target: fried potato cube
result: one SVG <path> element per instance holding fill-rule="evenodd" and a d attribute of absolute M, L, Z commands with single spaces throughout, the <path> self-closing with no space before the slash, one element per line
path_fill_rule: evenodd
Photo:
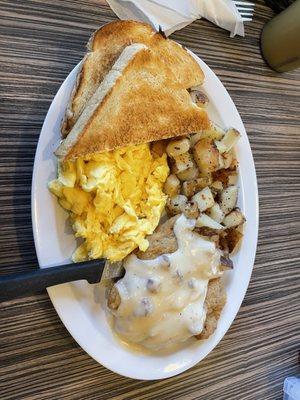
<path fill-rule="evenodd" d="M 180 190 L 180 182 L 176 175 L 172 174 L 167 177 L 167 178 L 163 188 L 164 193 L 168 195 L 170 198 L 175 196 L 175 195 L 179 194 Z"/>
<path fill-rule="evenodd" d="M 221 209 L 224 213 L 226 215 L 235 208 L 237 202 L 238 192 L 238 188 L 235 186 L 229 186 L 221 192 L 220 197 L 220 207 Z"/>
<path fill-rule="evenodd" d="M 240 228 L 232 228 L 234 229 L 230 229 L 226 230 L 227 234 L 225 239 L 227 244 L 228 252 L 231 254 L 235 253 L 238 249 L 241 243 L 243 236 L 243 235 L 238 229 Z"/>
<path fill-rule="evenodd" d="M 183 194 L 189 198 L 193 196 L 200 190 L 205 188 L 205 187 L 210 185 L 212 180 L 210 175 L 207 175 L 203 176 L 198 177 L 200 178 L 190 180 L 183 182 L 182 186 L 182 190 Z"/>
<path fill-rule="evenodd" d="M 237 185 L 236 184 L 238 180 L 238 173 L 236 169 L 237 168 L 231 168 L 231 167 L 227 169 L 222 168 L 212 173 L 213 180 L 220 181 L 221 181 L 224 187 L 235 185 Z"/>
<path fill-rule="evenodd" d="M 199 174 L 199 170 L 195 164 L 192 168 L 189 168 L 184 171 L 177 173 L 177 177 L 182 181 L 186 181 L 193 180 L 197 178 L 198 178 Z"/>
<path fill-rule="evenodd" d="M 188 218 L 194 219 L 198 218 L 199 214 L 199 212 L 198 207 L 196 203 L 191 201 L 192 202 L 188 202 L 183 209 L 183 211 L 184 215 Z"/>
<path fill-rule="evenodd" d="M 213 140 L 208 138 L 204 138 L 199 140 L 194 146 L 193 151 L 194 158 L 200 170 L 200 172 L 205 173 L 216 171 L 219 167 L 219 152 Z"/>
<path fill-rule="evenodd" d="M 188 180 L 184 182 L 183 183 L 182 188 L 183 194 L 189 198 L 193 196 L 195 194 L 200 190 L 210 185 L 211 183 L 211 176 L 209 175 L 205 175 L 207 176 L 200 177 L 196 179 Z"/>
<path fill-rule="evenodd" d="M 220 140 L 224 137 L 225 133 L 225 132 L 221 127 L 216 124 L 212 122 L 210 122 L 210 127 L 202 132 L 202 138 L 208 138 L 214 140 Z"/>
<path fill-rule="evenodd" d="M 203 132 L 204 131 L 199 131 L 201 132 L 197 132 L 191 135 L 190 138 L 191 147 L 192 147 L 202 138 Z"/>
<path fill-rule="evenodd" d="M 196 226 L 199 227 L 207 227 L 216 230 L 220 230 L 224 229 L 224 227 L 213 219 L 204 213 L 202 214 L 200 214 L 196 221 Z"/>
<path fill-rule="evenodd" d="M 225 216 L 224 212 L 222 211 L 220 206 L 218 203 L 214 203 L 214 204 L 208 211 L 207 209 L 207 214 L 214 220 L 219 223 L 221 223 L 223 220 Z"/>
<path fill-rule="evenodd" d="M 171 215 L 175 215 L 179 214 L 183 212 L 188 202 L 188 200 L 186 196 L 182 195 L 179 194 L 167 200 L 166 209 L 168 214 Z"/>
<path fill-rule="evenodd" d="M 236 208 L 227 215 L 226 216 L 223 221 L 223 224 L 228 228 L 234 228 L 244 223 L 245 222 L 245 218 L 241 211 L 237 208 Z"/>
<path fill-rule="evenodd" d="M 190 153 L 183 153 L 185 154 L 181 154 L 173 158 L 174 162 L 174 164 L 172 168 L 172 172 L 176 174 L 180 173 L 194 167 L 194 163 L 192 157 Z"/>
<path fill-rule="evenodd" d="M 222 168 L 217 171 L 213 172 L 212 176 L 215 181 L 219 181 L 222 182 L 223 186 L 226 187 L 230 185 L 234 185 L 236 183 L 237 179 L 237 174 L 235 170 L 227 169 Z"/>
<path fill-rule="evenodd" d="M 166 151 L 169 156 L 173 158 L 175 158 L 175 157 L 188 152 L 190 148 L 190 140 L 187 138 L 180 138 L 182 139 L 174 140 L 170 141 L 166 148 Z"/>
<path fill-rule="evenodd" d="M 203 212 L 214 205 L 214 198 L 212 193 L 208 186 L 203 189 L 192 197 L 192 201 L 196 203 L 200 212 Z"/>
<path fill-rule="evenodd" d="M 218 149 L 221 154 L 227 152 L 229 152 L 239 139 L 241 135 L 240 134 L 236 129 L 232 128 L 230 128 L 226 133 L 224 137 L 219 141 L 217 141 L 215 142 Z"/>
<path fill-rule="evenodd" d="M 223 185 L 221 181 L 214 181 L 210 186 L 210 188 L 212 192 L 214 195 L 215 196 L 220 192 L 223 190 Z"/>

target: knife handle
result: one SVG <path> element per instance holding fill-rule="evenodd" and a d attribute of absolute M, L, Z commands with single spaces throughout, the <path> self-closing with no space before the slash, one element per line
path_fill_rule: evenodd
<path fill-rule="evenodd" d="M 44 290 L 48 287 L 77 280 L 86 280 L 90 283 L 96 283 L 100 281 L 106 261 L 105 259 L 98 259 L 100 260 L 95 260 L 45 268 L 23 273 L 0 276 L 0 301 L 4 301 L 36 293 Z"/>

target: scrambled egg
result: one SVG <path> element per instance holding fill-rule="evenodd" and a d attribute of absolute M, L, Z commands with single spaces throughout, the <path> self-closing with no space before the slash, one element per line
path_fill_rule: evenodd
<path fill-rule="evenodd" d="M 99 154 L 95 154 L 88 157 L 62 163 L 58 167 L 58 178 L 49 183 L 49 190 L 56 195 L 61 206 L 70 212 L 70 216 L 75 236 L 84 240 L 74 253 L 72 259 L 76 262 L 104 257 L 112 261 L 117 261 L 121 260 L 136 248 L 145 251 L 149 245 L 144 236 L 151 234 L 157 226 L 166 202 L 166 197 L 161 189 L 169 173 L 166 155 L 154 159 L 147 144 L 142 144 Z"/>

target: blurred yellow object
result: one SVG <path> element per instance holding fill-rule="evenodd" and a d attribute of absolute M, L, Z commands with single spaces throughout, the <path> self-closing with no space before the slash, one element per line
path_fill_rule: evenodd
<path fill-rule="evenodd" d="M 158 158 L 153 158 L 148 143 L 119 149 L 59 164 L 58 169 L 58 178 L 49 183 L 49 190 L 56 195 L 61 206 L 70 212 L 70 217 L 76 237 L 83 238 L 84 242 L 77 248 L 72 257 L 75 262 L 103 257 L 113 261 L 120 261 L 137 247 L 143 251 L 147 249 L 148 243 L 144 236 L 153 233 L 158 224 L 166 202 L 166 196 L 161 189 L 169 173 L 166 154 Z"/>

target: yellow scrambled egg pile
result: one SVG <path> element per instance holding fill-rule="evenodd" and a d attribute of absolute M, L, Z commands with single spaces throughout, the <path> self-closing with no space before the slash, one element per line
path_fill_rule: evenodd
<path fill-rule="evenodd" d="M 151 234 L 157 226 L 166 201 L 162 188 L 169 172 L 166 156 L 154 159 L 147 144 L 143 144 L 94 155 L 60 164 L 58 168 L 58 178 L 49 183 L 49 190 L 56 195 L 61 206 L 69 211 L 72 224 L 76 237 L 85 239 L 73 254 L 73 261 L 77 262 L 89 259 L 94 259 L 104 257 L 112 261 L 119 261 L 138 247 L 143 251 L 147 250 L 148 242 L 144 236 Z"/>

